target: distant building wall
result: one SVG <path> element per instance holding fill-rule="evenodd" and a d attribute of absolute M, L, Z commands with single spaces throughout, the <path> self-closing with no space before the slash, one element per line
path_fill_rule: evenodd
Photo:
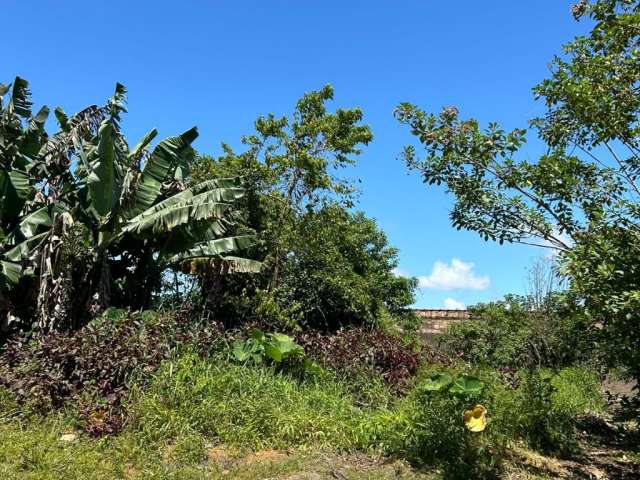
<path fill-rule="evenodd" d="M 444 332 L 450 326 L 454 324 L 463 322 L 469 320 L 469 310 L 463 310 L 429 309 L 413 309 L 414 313 L 419 317 L 425 320 L 424 321 L 418 332 L 428 341 L 434 342 L 436 337 Z"/>
<path fill-rule="evenodd" d="M 436 309 L 414 309 L 413 311 L 420 317 L 426 319 L 452 319 L 465 320 L 469 318 L 469 310 L 458 310 Z"/>

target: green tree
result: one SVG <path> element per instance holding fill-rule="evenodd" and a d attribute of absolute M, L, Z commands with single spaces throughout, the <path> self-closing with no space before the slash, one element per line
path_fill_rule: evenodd
<path fill-rule="evenodd" d="M 417 285 L 417 279 L 395 276 L 394 271 L 398 264 L 397 249 L 389 246 L 386 236 L 377 226 L 374 220 L 368 218 L 362 213 L 350 213 L 339 205 L 329 205 L 316 212 L 311 211 L 301 217 L 297 233 L 300 238 L 284 262 L 283 280 L 278 293 L 282 298 L 282 303 L 289 306 L 296 305 L 303 325 L 330 329 L 349 324 L 375 324 L 384 310 L 398 317 L 406 313 L 406 308 L 414 302 L 414 291 Z"/>
<path fill-rule="evenodd" d="M 238 203 L 242 220 L 240 233 L 257 233 L 258 241 L 252 253 L 256 258 L 265 258 L 264 275 L 241 279 L 224 278 L 221 283 L 203 279 L 203 289 L 210 298 L 209 305 L 222 320 L 255 318 L 284 324 L 296 319 L 313 326 L 336 326 L 342 323 L 372 321 L 382 305 L 396 312 L 413 302 L 413 280 L 395 278 L 391 272 L 397 260 L 395 250 L 388 247 L 386 239 L 371 220 L 346 212 L 353 205 L 356 193 L 353 183 L 340 174 L 345 167 L 353 165 L 362 145 L 368 144 L 372 137 L 369 127 L 361 124 L 362 112 L 358 108 L 329 111 L 326 103 L 334 97 L 332 88 L 327 86 L 319 90 L 307 93 L 298 101 L 291 116 L 278 118 L 273 115 L 258 118 L 255 123 L 255 132 L 242 138 L 246 149 L 239 154 L 226 144 L 223 155 L 215 159 L 203 155 L 192 171 L 195 182 L 213 177 L 238 175 L 242 171 L 247 193 Z"/>
<path fill-rule="evenodd" d="M 536 162 L 518 159 L 527 135 L 523 128 L 505 132 L 496 123 L 482 129 L 477 121 L 461 119 L 456 108 L 445 108 L 438 114 L 430 114 L 410 104 L 401 104 L 396 111 L 397 119 L 408 126 L 426 150 L 426 156 L 420 159 L 414 146 L 405 147 L 403 156 L 409 167 L 418 170 L 427 184 L 443 184 L 457 199 L 450 216 L 454 226 L 478 232 L 484 239 L 537 244 L 560 251 L 564 272 L 570 276 L 572 289 L 581 296 L 593 322 L 601 322 L 611 363 L 627 366 L 632 377 L 640 378 L 640 330 L 636 327 L 640 317 L 640 286 L 638 273 L 640 253 L 640 219 L 638 178 L 640 174 L 640 127 L 638 121 L 640 102 L 640 7 L 635 0 L 600 0 L 591 3 L 584 0 L 572 8 L 576 19 L 587 17 L 594 21 L 590 34 L 578 37 L 564 47 L 564 54 L 553 59 L 550 77 L 535 87 L 533 93 L 547 105 L 546 114 L 529 122 L 549 148 Z"/>
<path fill-rule="evenodd" d="M 340 200 L 350 206 L 355 190 L 350 182 L 338 174 L 346 167 L 355 164 L 355 157 L 361 153 L 360 146 L 370 143 L 372 136 L 369 126 L 359 124 L 363 116 L 362 111 L 358 108 L 328 111 L 326 103 L 333 99 L 333 89 L 328 85 L 319 90 L 306 93 L 297 103 L 291 116 L 278 118 L 272 114 L 258 118 L 255 122 L 255 132 L 241 139 L 247 150 L 237 154 L 228 144 L 223 144 L 224 155 L 214 161 L 211 157 L 204 157 L 194 173 L 194 178 L 201 180 L 212 176 L 231 176 L 243 171 L 246 182 L 246 224 L 263 233 L 261 239 L 268 244 L 269 255 L 265 260 L 265 267 L 270 276 L 270 289 L 277 287 L 283 261 L 296 234 L 295 220 L 305 209 L 314 208 L 323 203 L 327 198 Z"/>

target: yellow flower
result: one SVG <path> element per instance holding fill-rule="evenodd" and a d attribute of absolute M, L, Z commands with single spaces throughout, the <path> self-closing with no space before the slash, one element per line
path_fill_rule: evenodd
<path fill-rule="evenodd" d="M 481 405 L 476 405 L 472 409 L 464 411 L 463 417 L 464 423 L 467 429 L 473 432 L 482 432 L 486 428 L 487 422 L 486 415 L 487 411 L 486 408 Z"/>

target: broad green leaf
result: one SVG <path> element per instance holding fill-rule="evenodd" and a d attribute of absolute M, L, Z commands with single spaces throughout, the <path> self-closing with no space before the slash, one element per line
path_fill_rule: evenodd
<path fill-rule="evenodd" d="M 125 86 L 119 83 L 116 83 L 115 91 L 113 96 L 108 100 L 107 105 L 108 106 L 110 115 L 116 120 L 119 120 L 119 114 L 123 112 L 127 112 L 126 107 L 126 95 L 127 91 Z"/>
<path fill-rule="evenodd" d="M 22 242 L 16 246 L 5 252 L 2 256 L 6 259 L 13 262 L 20 262 L 24 258 L 29 257 L 33 252 L 48 236 L 51 232 L 47 231 L 46 232 L 36 235 Z"/>
<path fill-rule="evenodd" d="M 32 189 L 29 180 L 29 176 L 24 172 L 14 169 L 7 172 L 6 170 L 0 170 L 0 197 L 2 200 L 0 203 L 0 219 L 8 222 L 12 222 L 16 221 Z"/>
<path fill-rule="evenodd" d="M 296 343 L 292 337 L 279 333 L 271 333 L 271 339 L 273 343 L 278 349 L 284 357 L 289 356 L 300 354 L 304 352 L 304 350 L 301 346 Z"/>
<path fill-rule="evenodd" d="M 151 229 L 154 233 L 169 231 L 177 226 L 190 223 L 194 220 L 207 220 L 222 219 L 226 214 L 230 206 L 228 202 L 232 202 L 243 196 L 244 190 L 240 188 L 213 188 L 202 191 L 197 185 L 156 204 L 128 221 L 123 231 L 139 233 Z"/>
<path fill-rule="evenodd" d="M 263 342 L 265 339 L 265 335 L 262 331 L 255 329 L 257 330 L 253 330 L 250 335 L 251 337 L 252 338 L 258 341 Z"/>
<path fill-rule="evenodd" d="M 471 395 L 472 394 L 479 394 L 484 387 L 484 383 L 476 377 L 465 375 L 463 375 L 457 378 L 449 390 L 451 393 Z"/>
<path fill-rule="evenodd" d="M 21 276 L 22 276 L 23 270 L 20 264 L 15 263 L 3 260 L 0 260 L 0 272 L 5 280 L 7 284 L 17 284 Z"/>
<path fill-rule="evenodd" d="M 244 362 L 250 359 L 256 364 L 261 362 L 264 351 L 264 344 L 253 336 L 245 341 L 240 340 L 236 340 L 233 345 L 232 354 L 237 361 Z"/>
<path fill-rule="evenodd" d="M 31 186 L 29 183 L 29 177 L 27 173 L 22 171 L 16 170 L 14 169 L 9 172 L 9 178 L 12 186 L 15 191 L 16 195 L 22 200 L 24 200 L 28 197 L 31 190 Z"/>
<path fill-rule="evenodd" d="M 236 340 L 233 345 L 233 354 L 235 359 L 240 362 L 244 362 L 250 357 L 251 353 L 246 347 L 246 343 L 244 341 Z"/>
<path fill-rule="evenodd" d="M 277 362 L 281 362 L 283 358 L 283 354 L 281 350 L 275 345 L 271 344 L 266 344 L 265 347 L 265 353 L 268 357 Z"/>
<path fill-rule="evenodd" d="M 224 266 L 223 270 L 229 273 L 261 273 L 263 265 L 260 261 L 245 258 L 232 256 L 224 256 L 220 258 Z"/>
<path fill-rule="evenodd" d="M 453 381 L 453 377 L 447 373 L 440 373 L 434 375 L 428 379 L 423 383 L 423 389 L 430 391 L 440 391 L 449 386 Z"/>
<path fill-rule="evenodd" d="M 34 237 L 39 227 L 51 227 L 51 218 L 49 212 L 49 207 L 45 206 L 24 217 L 18 225 L 17 230 L 26 238 Z"/>
<path fill-rule="evenodd" d="M 158 131 L 154 128 L 143 137 L 136 146 L 132 149 L 128 155 L 129 159 L 134 159 L 138 157 L 142 152 L 146 150 L 149 145 L 157 135 Z"/>
<path fill-rule="evenodd" d="M 98 138 L 97 159 L 93 160 L 87 182 L 89 187 L 92 201 L 92 207 L 101 217 L 105 217 L 112 209 L 114 205 L 115 185 L 114 158 L 114 129 L 113 124 L 109 121 L 104 121 L 101 125 L 98 132 Z"/>
<path fill-rule="evenodd" d="M 228 203 L 216 202 L 199 203 L 193 206 L 189 201 L 189 203 L 174 205 L 168 208 L 160 209 L 151 208 L 146 212 L 130 220 L 123 229 L 124 232 L 141 233 L 147 231 L 152 231 L 153 233 L 168 232 L 179 226 L 191 223 L 196 220 L 209 220 L 222 219 L 227 213 L 230 206 Z"/>
<path fill-rule="evenodd" d="M 292 337 L 279 333 L 270 333 L 264 343 L 265 352 L 268 357 L 277 362 L 280 362 L 285 359 L 294 356 L 304 354 L 304 349 L 294 341 Z"/>
<path fill-rule="evenodd" d="M 64 132 L 68 132 L 70 129 L 69 122 L 69 118 L 61 107 L 56 107 L 54 111 L 54 114 L 58 122 L 60 129 Z"/>
<path fill-rule="evenodd" d="M 198 133 L 195 127 L 178 136 L 171 137 L 160 142 L 154 149 L 146 163 L 143 170 L 142 179 L 136 193 L 136 202 L 129 216 L 136 216 L 151 207 L 159 195 L 162 184 L 167 178 L 169 172 L 177 166 L 181 156 L 185 155 L 190 148 L 191 143 L 197 138 Z"/>
<path fill-rule="evenodd" d="M 14 114 L 24 118 L 27 118 L 31 116 L 31 110 L 32 103 L 30 99 L 30 92 L 28 86 L 28 82 L 20 77 L 16 77 L 13 83 L 11 98 L 7 107 L 8 114 Z"/>
<path fill-rule="evenodd" d="M 34 117 L 30 119 L 22 140 L 20 148 L 21 153 L 29 157 L 33 157 L 37 155 L 41 148 L 46 138 L 44 127 L 49 114 L 49 107 L 43 106 Z"/>
<path fill-rule="evenodd" d="M 251 246 L 255 243 L 255 236 L 249 235 L 244 236 L 228 237 L 198 244 L 194 247 L 186 251 L 173 256 L 167 260 L 169 264 L 199 258 L 217 258 L 226 253 L 247 248 Z M 236 257 L 229 257 L 230 260 L 236 260 Z"/>

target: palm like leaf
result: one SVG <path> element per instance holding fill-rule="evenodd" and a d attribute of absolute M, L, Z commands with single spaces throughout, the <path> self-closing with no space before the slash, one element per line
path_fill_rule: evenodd
<path fill-rule="evenodd" d="M 158 203 L 130 220 L 123 229 L 124 232 L 139 233 L 150 230 L 155 233 L 172 231 L 175 227 L 202 220 L 216 221 L 224 218 L 231 207 L 231 202 L 243 196 L 244 192 L 241 188 L 213 188 L 209 190 L 201 191 L 205 188 L 202 184 L 197 185 Z M 217 183 L 207 182 L 208 186 L 217 186 Z"/>
<path fill-rule="evenodd" d="M 142 178 L 137 190 L 134 206 L 131 211 L 131 216 L 137 215 L 143 212 L 152 206 L 160 193 L 162 184 L 167 178 L 169 172 L 179 164 L 180 157 L 184 155 L 189 151 L 191 143 L 197 138 L 198 133 L 195 127 L 178 136 L 169 138 L 159 143 L 154 149 L 144 167 L 142 174 Z"/>
<path fill-rule="evenodd" d="M 210 180 L 185 189 L 183 185 L 194 157 L 192 142 L 199 136 L 196 127 L 161 141 L 152 150 L 151 145 L 158 132 L 153 128 L 131 151 L 120 130 L 120 114 L 126 111 L 126 89 L 118 83 L 115 93 L 103 108 L 93 104 L 69 118 L 59 107 L 54 110 L 61 130 L 49 138 L 44 129 L 49 110 L 45 106 L 32 118 L 30 95 L 27 82 L 17 77 L 12 86 L 0 85 L 0 231 L 6 235 L 0 238 L 0 286 L 11 292 L 22 276 L 37 274 L 38 325 L 51 328 L 64 317 L 52 310 L 66 308 L 69 315 L 75 310 L 61 304 L 62 273 L 74 268 L 92 282 L 95 277 L 98 283 L 77 287 L 84 297 L 72 299 L 77 304 L 88 305 L 102 293 L 100 282 L 106 277 L 112 283 L 103 290 L 120 287 L 131 273 L 126 265 L 142 265 L 151 272 L 201 263 L 218 274 L 260 271 L 261 262 L 230 255 L 254 244 L 253 236 L 221 237 L 230 223 L 234 202 L 244 195 L 240 178 Z M 79 251 L 64 249 L 65 242 L 73 241 L 80 234 Z M 8 93 L 10 97 L 3 108 L 2 97 Z"/>

